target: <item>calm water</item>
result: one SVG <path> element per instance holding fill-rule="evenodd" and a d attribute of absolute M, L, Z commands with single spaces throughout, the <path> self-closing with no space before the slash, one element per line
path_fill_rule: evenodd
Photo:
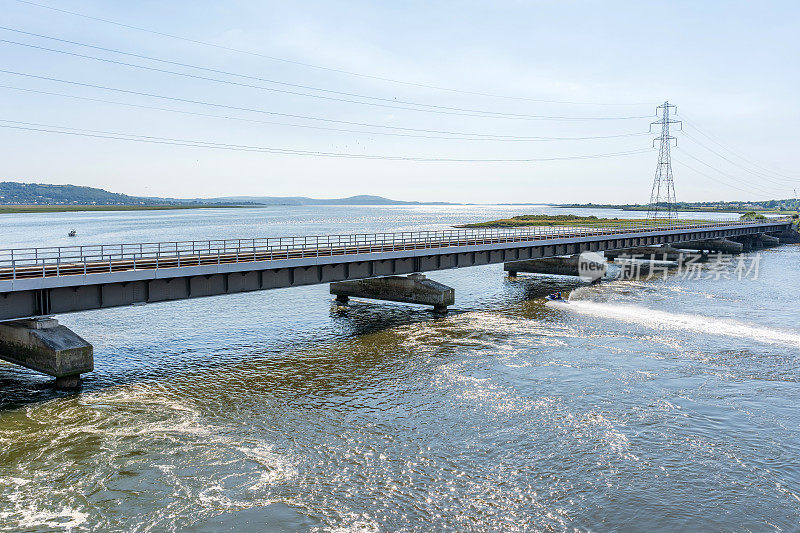
<path fill-rule="evenodd" d="M 360 301 L 345 309 L 334 306 L 324 285 L 63 315 L 60 321 L 94 343 L 96 368 L 79 394 L 52 393 L 47 377 L 0 362 L 0 529 L 12 531 L 583 531 L 658 530 L 795 531 L 800 529 L 800 329 L 796 317 L 800 288 L 800 248 L 794 244 L 763 252 L 758 280 L 669 279 L 611 282 L 591 287 L 558 277 L 505 278 L 500 265 L 433 273 L 430 277 L 456 288 L 456 310 L 442 319 L 419 307 Z M 547 210 L 543 207 L 323 207 L 163 212 L 0 215 L 0 247 L 442 228 L 454 223 Z M 558 289 L 572 290 L 570 305 L 545 306 L 541 296 Z M 74 227 L 79 238 L 64 237 Z"/>

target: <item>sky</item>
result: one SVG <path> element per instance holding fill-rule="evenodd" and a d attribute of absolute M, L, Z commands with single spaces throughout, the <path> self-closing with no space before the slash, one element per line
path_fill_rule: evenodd
<path fill-rule="evenodd" d="M 703 1 L 652 2 L 499 0 L 477 1 L 190 1 L 0 0 L 0 180 L 83 185 L 134 195 L 178 197 L 261 196 L 305 196 L 331 198 L 367 193 L 405 200 L 487 203 L 647 203 L 657 162 L 656 106 L 667 100 L 677 108 L 672 157 L 676 194 L 679 201 L 791 198 L 800 180 L 797 144 L 800 114 L 796 94 L 800 79 L 800 6 L 797 2 Z"/>

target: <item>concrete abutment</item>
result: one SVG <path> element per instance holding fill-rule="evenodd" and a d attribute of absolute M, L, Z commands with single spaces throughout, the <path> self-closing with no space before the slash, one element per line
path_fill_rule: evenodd
<path fill-rule="evenodd" d="M 0 323 L 0 359 L 55 377 L 55 387 L 61 389 L 72 389 L 80 386 L 80 375 L 93 371 L 93 346 L 68 328 L 59 324 L 57 320 L 51 317 L 37 317 L 37 318 Z"/>
<path fill-rule="evenodd" d="M 351 297 L 400 302 L 433 306 L 433 310 L 438 313 L 446 313 L 448 306 L 455 304 L 455 292 L 452 288 L 427 278 L 421 274 L 413 274 L 406 276 L 391 276 L 336 282 L 330 284 L 330 293 L 336 296 L 336 302 L 346 304 Z"/>

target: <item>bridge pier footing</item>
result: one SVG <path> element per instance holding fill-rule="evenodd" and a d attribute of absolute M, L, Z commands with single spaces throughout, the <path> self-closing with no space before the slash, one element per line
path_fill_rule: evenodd
<path fill-rule="evenodd" d="M 510 277 L 514 277 L 520 272 L 553 275 L 575 276 L 593 282 L 599 281 L 606 272 L 606 265 L 601 256 L 597 259 L 576 254 L 571 256 L 563 256 L 506 262 L 503 267 Z"/>
<path fill-rule="evenodd" d="M 452 288 L 427 278 L 421 274 L 412 274 L 406 277 L 400 276 L 390 276 L 330 283 L 330 293 L 335 295 L 338 303 L 345 304 L 353 297 L 418 304 L 433 306 L 433 310 L 438 313 L 446 313 L 448 306 L 453 305 L 455 300 L 455 292 Z"/>
<path fill-rule="evenodd" d="M 673 244 L 676 248 L 732 254 L 738 254 L 743 252 L 744 248 L 744 244 L 725 238 L 712 239 L 680 242 Z"/>
<path fill-rule="evenodd" d="M 756 237 L 760 242 L 761 247 L 765 248 L 778 246 L 780 243 L 780 238 L 772 236 L 765 233 L 761 233 Z"/>
<path fill-rule="evenodd" d="M 59 324 L 57 320 L 51 317 L 38 317 L 33 319 L 0 323 L 0 359 L 23 366 L 56 378 L 54 385 L 57 389 L 67 390 L 79 387 L 81 382 L 79 375 L 93 371 L 93 346 L 68 328 Z"/>
<path fill-rule="evenodd" d="M 607 259 L 614 260 L 618 258 L 627 259 L 633 259 L 649 261 L 660 261 L 683 262 L 689 261 L 696 262 L 706 262 L 708 259 L 707 254 L 698 251 L 694 252 L 689 252 L 675 248 L 670 245 L 666 245 L 659 247 L 653 246 L 649 246 L 629 248 L 604 252 Z"/>
<path fill-rule="evenodd" d="M 743 252 L 748 253 L 758 248 L 758 243 L 756 237 L 753 235 L 743 235 L 741 236 L 734 237 L 730 240 L 733 240 L 743 245 Z"/>
<path fill-rule="evenodd" d="M 781 244 L 793 244 L 800 243 L 800 233 L 793 227 L 790 229 L 785 230 L 777 235 Z"/>

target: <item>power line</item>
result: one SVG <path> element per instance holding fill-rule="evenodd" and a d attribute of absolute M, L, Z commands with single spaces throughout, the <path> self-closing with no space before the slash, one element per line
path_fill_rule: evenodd
<path fill-rule="evenodd" d="M 680 153 L 696 161 L 714 171 L 724 176 L 728 179 L 734 180 L 752 189 L 761 191 L 763 193 L 770 194 L 774 194 L 779 188 L 769 189 L 753 184 L 751 180 L 742 179 L 731 175 L 719 169 L 697 157 L 689 153 L 683 148 Z"/>
<path fill-rule="evenodd" d="M 373 100 L 377 102 L 364 102 L 342 98 L 319 95 L 236 82 L 151 67 L 45 47 L 32 44 L 0 39 L 1 42 L 98 61 L 158 72 L 204 80 L 281 93 L 343 102 L 424 112 L 439 112 L 459 115 L 514 119 L 559 120 L 618 120 L 648 118 L 644 116 L 624 117 L 588 117 L 542 116 L 514 113 L 508 113 L 428 104 L 405 100 L 400 100 L 332 90 L 305 85 L 291 83 L 179 62 L 143 55 L 126 52 L 117 49 L 102 47 L 1 26 L 3 30 L 36 37 L 146 60 L 251 80 L 338 95 Z M 431 109 L 420 109 L 406 106 L 417 106 Z"/>
<path fill-rule="evenodd" d="M 749 194 L 753 193 L 753 189 L 746 189 L 732 184 L 721 179 L 715 177 L 705 172 L 693 167 L 682 161 L 676 160 L 675 163 L 710 179 L 727 187 L 730 187 Z M 756 191 L 762 193 L 765 191 Z"/>
<path fill-rule="evenodd" d="M 18 87 L 0 84 L 0 88 L 10 89 L 25 92 L 122 106 L 135 108 L 161 111 L 187 115 L 238 121 L 251 123 L 266 124 L 329 131 L 410 138 L 494 142 L 540 142 L 575 141 L 611 139 L 643 136 L 649 134 L 645 132 L 595 136 L 567 137 L 519 136 L 492 136 L 488 135 L 479 137 L 465 136 L 454 136 L 458 133 L 453 133 L 453 136 L 416 134 L 376 131 L 358 130 L 272 121 L 196 112 L 155 106 L 150 106 L 125 102 L 73 95 L 62 93 Z"/>
<path fill-rule="evenodd" d="M 457 133 L 448 131 L 401 127 L 325 118 L 305 115 L 301 115 L 221 104 L 189 99 L 161 95 L 99 85 L 25 73 L 10 70 L 0 69 L 0 73 L 2 73 L 84 87 L 99 89 L 121 93 L 193 104 L 240 111 L 251 112 L 283 117 L 359 126 L 425 133 L 452 134 L 463 135 L 488 136 L 479 134 Z"/>
<path fill-rule="evenodd" d="M 316 151 L 271 147 L 252 146 L 141 135 L 95 130 L 90 130 L 0 119 L 0 127 L 10 129 L 86 137 L 139 142 L 168 145 L 236 151 L 324 157 L 401 161 L 432 162 L 473 162 L 480 163 L 515 162 L 520 163 L 576 160 L 615 157 L 649 152 L 649 149 L 632 150 L 623 152 L 558 157 L 509 159 L 505 158 L 434 158 L 410 156 L 395 156 Z"/>
<path fill-rule="evenodd" d="M 17 2 L 94 21 L 182 41 L 194 44 L 271 60 L 320 70 L 403 85 L 471 95 L 503 99 L 560 104 L 605 106 L 627 106 L 652 105 L 648 102 L 636 103 L 615 103 L 568 101 L 541 99 L 481 92 L 452 88 L 406 81 L 317 65 L 310 63 L 282 58 L 248 50 L 244 50 L 180 36 L 89 15 L 34 2 L 29 0 L 15 0 Z"/>
<path fill-rule="evenodd" d="M 781 186 L 786 186 L 786 182 L 796 182 L 799 180 L 780 180 L 762 172 L 752 170 L 712 149 L 688 133 L 684 132 L 684 135 L 701 147 L 736 167 L 760 179 L 763 179 Z"/>
<path fill-rule="evenodd" d="M 710 148 L 695 138 L 687 134 L 688 137 L 702 147 L 743 170 L 756 176 L 776 182 L 795 182 L 800 181 L 800 178 L 789 176 L 766 168 L 746 158 L 733 149 L 727 147 L 699 129 L 692 121 L 685 121 L 698 133 L 705 137 L 712 142 L 741 160 L 761 170 L 752 170 L 734 161 Z"/>
<path fill-rule="evenodd" d="M 770 169 L 763 166 L 756 162 L 744 157 L 739 151 L 729 147 L 698 127 L 692 119 L 685 117 L 685 113 L 681 113 L 684 120 L 700 134 L 715 144 L 743 161 L 774 175 L 778 175 L 793 180 L 797 179 L 797 177 L 783 174 L 773 169 Z"/>
<path fill-rule="evenodd" d="M 361 101 L 274 88 L 180 72 L 104 58 L 49 48 L 35 45 L 2 39 L 0 39 L 0 43 L 5 43 L 87 59 L 155 72 L 164 73 L 188 78 L 268 91 L 327 100 L 388 108 L 440 114 L 486 118 L 518 120 L 545 120 L 568 121 L 613 120 L 623 120 L 649 118 L 649 116 L 600 117 L 579 117 L 509 114 L 483 112 L 474 110 L 454 111 L 445 110 L 457 108 L 421 109 L 404 106 Z"/>

